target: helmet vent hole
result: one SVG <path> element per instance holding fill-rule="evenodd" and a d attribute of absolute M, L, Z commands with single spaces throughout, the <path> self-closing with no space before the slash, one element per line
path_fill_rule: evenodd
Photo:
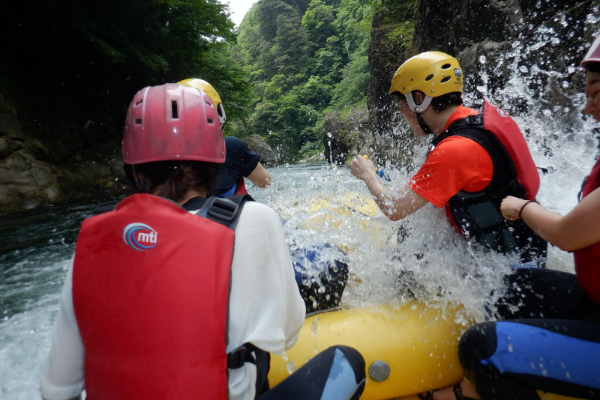
<path fill-rule="evenodd" d="M 207 123 L 212 124 L 213 124 L 213 119 L 207 119 Z"/>
<path fill-rule="evenodd" d="M 448 76 L 444 78 L 441 80 L 441 83 L 445 83 L 449 81 L 451 78 L 452 77 Z"/>
<path fill-rule="evenodd" d="M 178 119 L 178 112 L 177 101 L 173 101 L 171 102 L 172 110 L 172 119 Z"/>
<path fill-rule="evenodd" d="M 135 124 L 137 125 L 141 125 L 142 123 L 142 119 L 140 118 L 136 118 L 135 120 Z"/>
<path fill-rule="evenodd" d="M 434 75 L 432 74 L 428 75 L 425 79 L 425 81 L 431 81 L 429 80 L 433 79 Z"/>
<path fill-rule="evenodd" d="M 451 68 L 451 64 L 447 63 L 449 64 L 445 64 L 440 68 L 443 70 L 445 70 Z"/>
<path fill-rule="evenodd" d="M 143 99 L 140 100 L 135 103 L 135 106 L 138 106 L 143 103 Z"/>

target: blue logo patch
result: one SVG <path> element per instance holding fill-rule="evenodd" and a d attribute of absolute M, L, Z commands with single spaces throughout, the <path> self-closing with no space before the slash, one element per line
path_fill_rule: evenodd
<path fill-rule="evenodd" d="M 503 110 L 499 108 L 498 107 L 497 111 L 500 116 L 504 117 L 508 117 L 508 113 L 507 113 Z"/>
<path fill-rule="evenodd" d="M 457 68 L 454 69 L 455 76 L 462 76 L 462 72 L 461 69 Z"/>
<path fill-rule="evenodd" d="M 123 239 L 125 243 L 137 251 L 143 251 L 154 248 L 157 244 L 157 233 L 154 229 L 147 225 L 142 223 L 133 223 L 128 225 L 127 225 L 123 231 Z"/>

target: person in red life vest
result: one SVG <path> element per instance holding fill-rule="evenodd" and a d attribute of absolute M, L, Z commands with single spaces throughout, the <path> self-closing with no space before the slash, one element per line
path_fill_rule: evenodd
<path fill-rule="evenodd" d="M 142 89 L 136 94 L 128 109 L 122 146 L 125 169 L 138 192 L 115 205 L 98 207 L 94 215 L 83 222 L 72 263 L 65 281 L 49 354 L 42 367 L 41 390 L 43 398 L 54 400 L 79 399 L 84 389 L 88 399 L 164 399 L 267 400 L 279 398 L 322 399 L 324 393 L 333 389 L 346 395 L 340 398 L 355 399 L 361 394 L 365 376 L 364 358 L 353 348 L 337 346 L 325 350 L 273 389 L 268 388 L 269 352 L 280 353 L 294 345 L 305 317 L 305 306 L 298 289 L 280 220 L 272 210 L 244 195 L 227 198 L 207 197 L 216 184 L 219 164 L 225 160 L 225 146 L 216 110 L 209 96 L 200 90 L 172 84 Z M 338 379 L 340 370 L 344 371 L 344 379 Z"/>
<path fill-rule="evenodd" d="M 373 163 L 360 155 L 352 161 L 351 174 L 364 181 L 384 214 L 394 221 L 410 215 L 428 203 L 445 208 L 451 223 L 467 238 L 499 252 L 519 254 L 521 263 L 544 263 L 548 243 L 538 238 L 522 221 L 505 222 L 499 211 L 500 201 L 509 194 L 534 199 L 539 187 L 539 175 L 523 136 L 515 122 L 505 112 L 486 102 L 481 112 L 462 106 L 463 74 L 457 59 L 441 52 L 430 51 L 418 55 L 406 61 L 396 72 L 391 84 L 390 93 L 398 97 L 401 113 L 417 135 L 432 135 L 431 149 L 423 165 L 408 183 L 408 189 L 402 194 L 392 193 L 377 177 Z"/>
<path fill-rule="evenodd" d="M 519 319 L 478 324 L 465 332 L 460 341 L 459 354 L 466 376 L 483 399 L 539 399 L 536 390 L 585 399 L 594 399 L 600 396 L 600 158 L 583 184 L 579 203 L 564 216 L 548 211 L 534 201 L 509 196 L 502 201 L 501 212 L 508 221 L 522 220 L 544 239 L 563 250 L 573 252 L 576 275 L 563 272 L 538 269 L 531 272 L 529 283 L 535 285 L 538 305 L 525 304 L 525 308 L 539 309 L 537 318 Z M 600 123 L 600 38 L 598 36 L 581 63 L 586 72 L 585 87 L 586 102 L 584 112 Z M 454 399 L 440 393 L 435 400 Z"/>
<path fill-rule="evenodd" d="M 250 149 L 246 143 L 238 138 L 232 136 L 225 138 L 226 152 L 226 160 L 219 168 L 219 178 L 215 193 L 224 197 L 239 194 L 247 194 L 244 177 L 248 179 L 257 187 L 264 188 L 270 185 L 271 181 L 271 176 L 260 162 L 260 155 Z M 218 92 L 206 81 L 196 78 L 192 78 L 178 82 L 182 85 L 199 89 L 208 94 L 217 108 L 217 112 L 221 123 L 221 128 L 226 123 L 226 115 L 224 107 Z"/>

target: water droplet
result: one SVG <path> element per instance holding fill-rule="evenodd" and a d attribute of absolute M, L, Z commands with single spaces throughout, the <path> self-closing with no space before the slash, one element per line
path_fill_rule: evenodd
<path fill-rule="evenodd" d="M 286 364 L 287 370 L 290 375 L 297 370 L 297 368 L 294 363 L 290 361 Z"/>

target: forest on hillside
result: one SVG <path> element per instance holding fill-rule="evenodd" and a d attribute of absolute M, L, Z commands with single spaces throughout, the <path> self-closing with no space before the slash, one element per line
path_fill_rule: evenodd
<path fill-rule="evenodd" d="M 229 18 L 228 6 L 214 0 L 111 0 L 99 2 L 80 0 L 31 0 L 20 2 L 1 2 L 0 14 L 0 94 L 19 117 L 21 125 L 26 134 L 39 138 L 47 160 L 54 164 L 69 164 L 77 151 L 96 142 L 102 137 L 119 138 L 127 105 L 135 92 L 143 87 L 195 77 L 210 81 L 223 98 L 228 118 L 225 134 L 239 136 L 260 135 L 279 152 L 282 160 L 290 161 L 322 151 L 322 123 L 324 113 L 329 109 L 343 110 L 358 105 L 364 105 L 369 76 L 368 50 L 372 12 L 378 0 L 260 0 L 253 7 L 237 31 Z"/>
<path fill-rule="evenodd" d="M 366 94 L 370 77 L 370 70 L 368 58 L 372 15 L 379 0 L 259 0 L 246 16 L 238 31 L 238 40 L 234 47 L 234 57 L 245 70 L 254 90 L 255 97 L 249 118 L 238 122 L 231 130 L 240 134 L 257 134 L 266 138 L 268 143 L 291 160 L 310 156 L 323 151 L 323 117 L 327 111 L 347 112 L 354 107 L 366 107 Z"/>
<path fill-rule="evenodd" d="M 108 113 L 116 124 L 123 118 L 125 108 L 135 92 L 145 86 L 177 81 L 194 76 L 200 76 L 219 86 L 224 97 L 239 99 L 230 105 L 229 113 L 234 118 L 243 114 L 250 103 L 251 91 L 244 73 L 231 57 L 229 45 L 235 41 L 236 34 L 226 6 L 215 0 L 108 0 L 100 2 L 80 0 L 30 0 L 19 2 L 2 2 L 0 12 L 0 92 L 23 113 L 33 119 L 52 124 L 60 123 L 57 119 L 96 119 L 99 112 Z"/>

